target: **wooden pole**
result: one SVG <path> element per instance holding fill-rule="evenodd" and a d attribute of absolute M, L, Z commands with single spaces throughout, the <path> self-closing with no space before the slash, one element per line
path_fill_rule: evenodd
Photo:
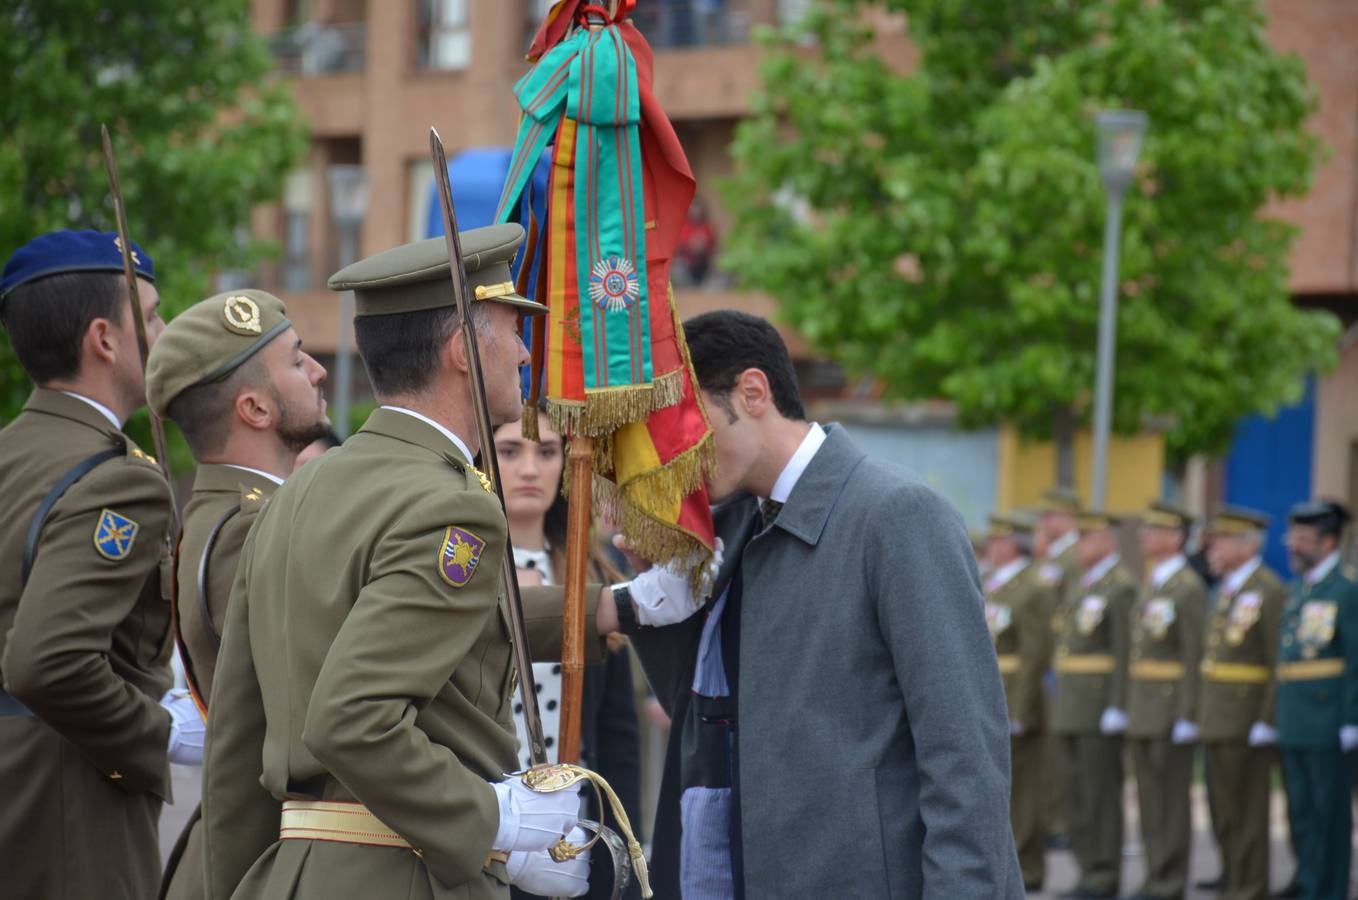
<path fill-rule="evenodd" d="M 568 462 L 570 487 L 563 610 L 563 632 L 561 662 L 562 691 L 558 745 L 558 761 L 578 763 L 581 741 L 582 698 L 584 667 L 584 643 L 587 633 L 585 588 L 588 577 L 592 523 L 591 502 L 593 439 L 584 435 L 569 438 Z"/>

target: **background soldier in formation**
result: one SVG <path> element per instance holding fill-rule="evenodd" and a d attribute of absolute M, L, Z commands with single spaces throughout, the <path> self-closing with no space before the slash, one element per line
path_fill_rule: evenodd
<path fill-rule="evenodd" d="M 121 426 L 144 402 L 144 381 L 133 316 L 143 316 L 149 341 L 161 332 L 152 260 L 137 246 L 133 255 L 142 308 L 133 310 L 116 235 L 91 231 L 59 231 L 36 238 L 11 256 L 0 279 L 0 312 L 12 347 L 36 388 L 19 416 L 0 432 L 0 492 L 8 508 L 0 533 L 0 633 L 0 748 L 0 798 L 0 883 L 5 896 L 79 900 L 95 897 L 154 897 L 161 869 L 157 838 L 161 805 L 171 797 L 167 748 L 175 749 L 181 735 L 172 722 L 185 714 L 182 701 L 173 714 L 160 705 L 171 680 L 169 618 L 162 579 L 171 509 L 169 486 L 152 460 L 121 432 Z"/>
<path fill-rule="evenodd" d="M 1299 505 L 1290 512 L 1287 544 L 1296 576 L 1282 617 L 1278 680 L 1278 729 L 1301 896 L 1310 900 L 1345 900 L 1348 891 L 1352 835 L 1351 801 L 1354 773 L 1353 751 L 1358 745 L 1358 585 L 1353 568 L 1340 563 L 1339 546 L 1350 513 L 1339 503 L 1321 501 Z"/>
<path fill-rule="evenodd" d="M 989 574 L 984 582 L 987 622 L 995 645 L 1008 706 L 1011 738 L 1011 820 L 1025 891 L 1039 891 L 1045 879 L 1046 830 L 1044 821 L 1043 770 L 1046 708 L 1043 679 L 1050 663 L 1053 639 L 1051 623 L 1055 605 L 1054 592 L 1031 559 L 1032 524 L 1019 516 L 991 515 L 985 543 Z"/>
<path fill-rule="evenodd" d="M 1078 533 L 1075 522 L 1082 503 L 1077 494 L 1067 489 L 1053 488 L 1043 493 L 1034 538 L 1035 560 L 1038 576 L 1052 588 L 1054 598 L 1053 635 L 1060 630 L 1060 609 L 1065 601 L 1069 584 L 1081 574 L 1075 549 Z M 1043 776 L 1043 792 L 1049 845 L 1059 848 L 1068 846 L 1066 839 L 1064 788 L 1074 777 L 1066 766 L 1066 758 L 1060 739 L 1050 725 L 1055 709 L 1054 697 L 1055 675 L 1049 670 L 1044 681 L 1047 694 L 1047 735 L 1045 741 Z"/>
<path fill-rule="evenodd" d="M 1206 751 L 1206 776 L 1216 803 L 1212 823 L 1222 856 L 1223 900 L 1264 900 L 1269 894 L 1269 801 L 1276 732 L 1273 727 L 1275 704 L 1274 674 L 1279 644 L 1279 623 L 1286 592 L 1276 574 L 1264 564 L 1260 555 L 1269 523 L 1267 516 L 1249 509 L 1225 507 L 1207 524 L 1213 536 L 1208 560 L 1220 583 L 1210 618 L 1202 667 L 1199 708 L 1201 737 Z"/>
<path fill-rule="evenodd" d="M 1080 879 L 1070 898 L 1099 898 L 1115 896 L 1119 887 L 1122 843 L 1122 736 L 1126 726 L 1126 689 L 1130 611 L 1137 594 L 1137 580 L 1120 561 L 1116 532 L 1117 518 L 1105 513 L 1089 511 L 1078 516 L 1079 539 L 1075 550 L 1084 573 L 1070 584 L 1062 611 L 1054 662 L 1057 684 L 1053 729 L 1060 735 L 1071 780 L 1065 787 L 1067 836 L 1080 868 Z"/>
<path fill-rule="evenodd" d="M 243 543 L 263 503 L 293 469 L 297 452 L 329 431 L 321 388 L 326 371 L 304 351 L 280 299 L 261 291 L 245 290 L 221 294 L 198 303 L 175 318 L 163 331 L 148 359 L 147 394 L 150 408 L 177 423 L 197 462 L 192 496 L 186 510 L 175 565 L 178 636 L 186 675 L 205 716 L 227 605 Z M 177 900 L 204 896 L 202 832 L 196 810 L 172 853 L 164 879 L 162 895 Z"/>
<path fill-rule="evenodd" d="M 1137 786 L 1142 838 L 1146 852 L 1146 877 L 1134 900 L 1178 900 L 1187 888 L 1191 841 L 1190 790 L 1198 728 L 1198 683 L 1207 595 L 1201 578 L 1188 566 L 1183 551 L 1192 522 L 1191 515 L 1171 504 L 1157 501 L 1142 517 L 1140 540 L 1147 576 L 1131 615 L 1131 656 L 1129 670 L 1127 734 Z"/>

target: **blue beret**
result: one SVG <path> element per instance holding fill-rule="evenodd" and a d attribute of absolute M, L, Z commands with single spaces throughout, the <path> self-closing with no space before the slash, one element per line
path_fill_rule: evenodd
<path fill-rule="evenodd" d="M 92 230 L 60 230 L 41 235 L 17 250 L 5 264 L 0 280 L 0 307 L 13 289 L 25 284 L 52 275 L 77 272 L 123 272 L 122 254 L 117 234 Z M 132 255 L 135 272 L 146 280 L 154 281 L 154 266 L 149 255 L 133 241 Z"/>

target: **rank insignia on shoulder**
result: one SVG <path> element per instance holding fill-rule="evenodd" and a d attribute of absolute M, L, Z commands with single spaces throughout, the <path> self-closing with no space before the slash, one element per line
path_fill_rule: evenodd
<path fill-rule="evenodd" d="M 252 502 L 260 502 L 263 498 L 262 492 L 260 491 L 258 487 L 251 487 L 242 497 L 243 501 Z"/>
<path fill-rule="evenodd" d="M 439 555 L 439 573 L 445 582 L 455 587 L 462 587 L 469 583 L 479 562 L 485 546 L 485 541 L 470 531 L 451 525 L 445 531 Z"/>
<path fill-rule="evenodd" d="M 474 466 L 470 466 L 470 471 L 474 473 L 484 490 L 489 493 L 494 493 L 494 486 L 486 474 L 482 472 Z"/>
<path fill-rule="evenodd" d="M 100 514 L 93 540 L 96 551 L 102 556 L 112 561 L 122 561 L 129 555 L 139 530 L 139 524 L 132 520 L 108 509 L 103 509 Z"/>

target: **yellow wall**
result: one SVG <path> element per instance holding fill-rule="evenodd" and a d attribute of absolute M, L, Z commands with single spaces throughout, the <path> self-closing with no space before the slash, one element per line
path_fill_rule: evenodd
<path fill-rule="evenodd" d="M 1160 497 L 1164 462 L 1164 441 L 1160 434 L 1146 434 L 1130 438 L 1114 438 L 1109 449 L 1108 511 L 1133 512 L 1143 510 L 1149 502 Z M 1048 442 L 1025 441 L 1011 428 L 1005 427 L 1000 430 L 996 508 L 1002 510 L 1036 506 L 1043 492 L 1055 483 L 1055 446 Z M 1084 503 L 1090 502 L 1092 469 L 1092 438 L 1088 431 L 1081 431 L 1076 437 L 1074 455 L 1076 486 Z"/>

